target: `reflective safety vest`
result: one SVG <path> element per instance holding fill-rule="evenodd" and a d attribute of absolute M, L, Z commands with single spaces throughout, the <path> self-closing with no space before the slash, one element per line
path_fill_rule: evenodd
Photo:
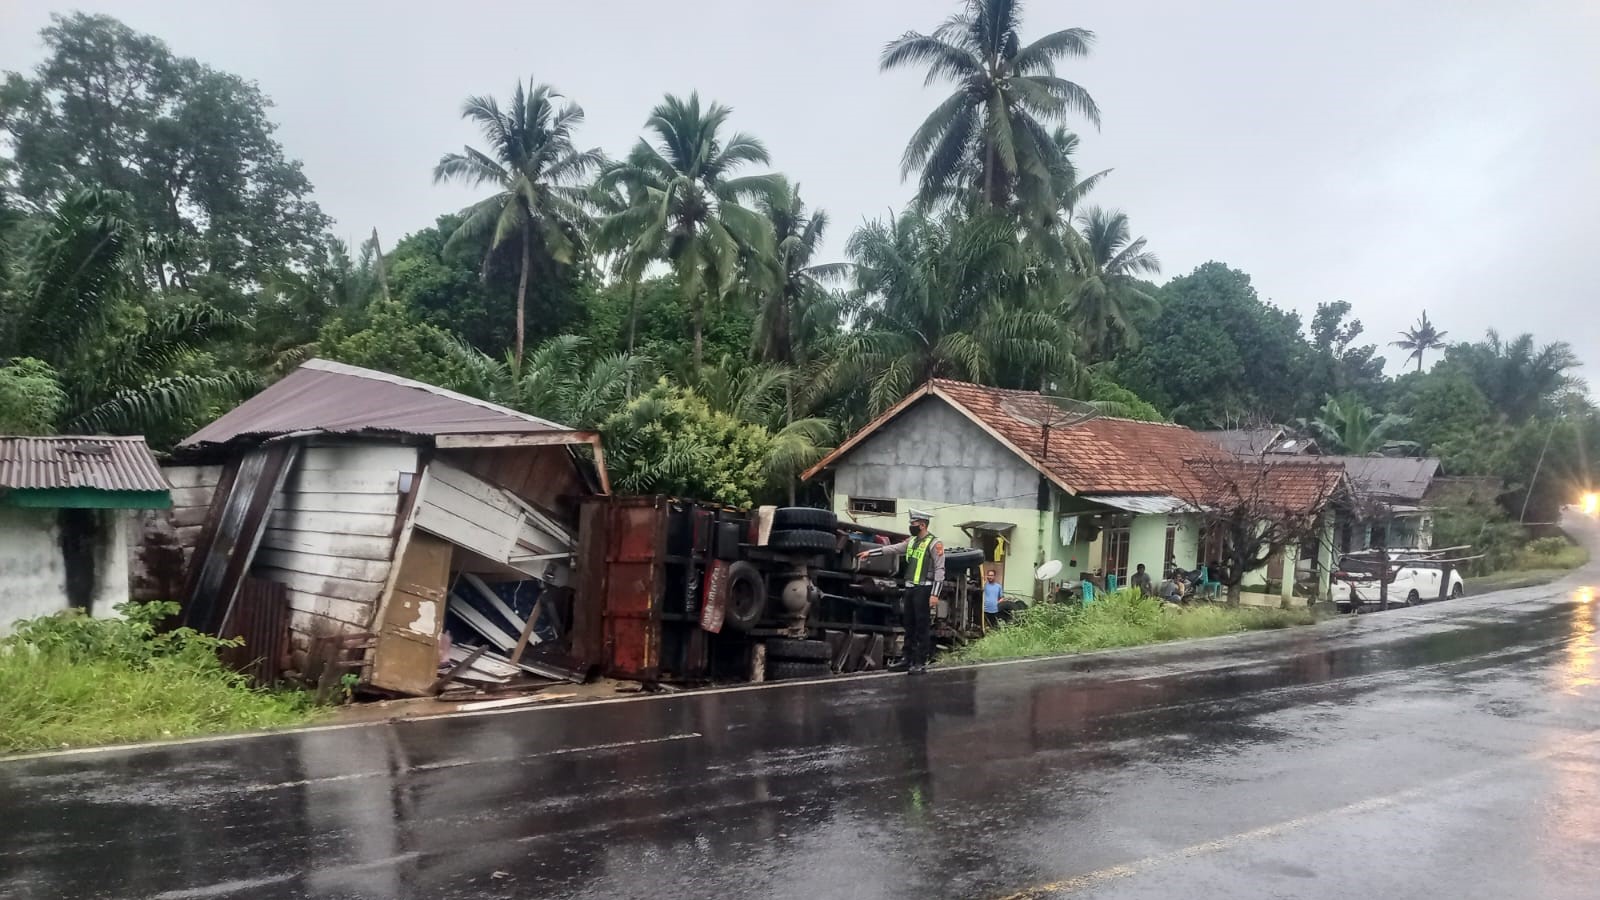
<path fill-rule="evenodd" d="M 928 550 L 937 539 L 930 533 L 920 538 L 914 538 L 909 542 L 905 555 L 905 580 L 913 583 L 932 582 L 933 566 L 926 564 Z"/>
<path fill-rule="evenodd" d="M 993 556 L 993 562 L 1003 562 L 1006 554 L 1007 539 L 1003 536 L 997 536 Z"/>

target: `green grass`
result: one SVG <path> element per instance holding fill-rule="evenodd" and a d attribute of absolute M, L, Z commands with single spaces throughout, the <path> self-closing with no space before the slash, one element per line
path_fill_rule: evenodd
<path fill-rule="evenodd" d="M 127 619 L 91 619 L 78 615 L 50 616 L 21 623 L 15 635 L 0 641 L 0 718 L 0 754 L 278 728 L 306 723 L 319 713 L 301 692 L 256 690 L 216 660 L 217 640 L 183 630 L 158 634 L 152 625 L 170 611 L 171 604 L 130 604 L 123 608 Z"/>
<path fill-rule="evenodd" d="M 1590 557 L 1586 549 L 1560 537 L 1548 537 L 1531 541 L 1516 552 L 1511 569 L 1524 571 L 1565 570 L 1579 567 L 1587 563 Z"/>
<path fill-rule="evenodd" d="M 1011 622 L 953 653 L 948 659 L 965 662 L 1091 651 L 1302 625 L 1315 621 L 1314 615 L 1307 609 L 1233 608 L 1208 603 L 1179 609 L 1125 589 L 1086 606 L 1049 603 L 1032 606 Z"/>

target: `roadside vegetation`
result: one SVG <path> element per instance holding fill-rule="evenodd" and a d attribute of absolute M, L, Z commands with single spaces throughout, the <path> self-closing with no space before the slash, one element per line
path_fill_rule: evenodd
<path fill-rule="evenodd" d="M 0 694 L 0 754 L 267 729 L 304 724 L 317 714 L 307 694 L 254 689 L 242 676 L 222 666 L 216 653 L 233 642 L 203 635 L 186 628 L 160 632 L 157 625 L 177 612 L 177 603 L 161 602 L 118 606 L 122 618 L 90 618 L 75 612 L 19 621 L 13 634 L 0 640 L 0 682 L 7 686 Z"/>
<path fill-rule="evenodd" d="M 1314 614 L 1305 608 L 1291 609 L 1240 607 L 1204 604 L 1178 608 L 1132 590 L 1121 590 L 1086 605 L 1071 603 L 1042 603 L 1019 613 L 1013 622 L 1007 623 L 946 658 L 959 663 L 1091 651 L 1310 624 L 1316 620 Z"/>

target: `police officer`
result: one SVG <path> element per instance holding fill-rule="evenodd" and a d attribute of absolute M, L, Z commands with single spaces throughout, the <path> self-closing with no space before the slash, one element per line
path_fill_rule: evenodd
<path fill-rule="evenodd" d="M 886 553 L 899 552 L 904 554 L 902 578 L 906 585 L 903 595 L 905 638 L 905 658 L 909 674 L 922 674 L 931 655 L 931 603 L 942 585 L 945 573 L 943 544 L 929 532 L 930 514 L 913 508 L 909 512 L 911 537 L 906 541 L 861 552 L 860 558 Z"/>

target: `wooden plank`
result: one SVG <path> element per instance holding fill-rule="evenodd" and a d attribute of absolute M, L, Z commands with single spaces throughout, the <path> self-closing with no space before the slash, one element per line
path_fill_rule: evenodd
<path fill-rule="evenodd" d="M 208 507 L 187 507 L 185 508 L 177 508 L 170 511 L 169 520 L 174 527 L 190 527 L 203 526 L 210 512 Z"/>
<path fill-rule="evenodd" d="M 378 583 L 341 579 L 280 569 L 272 567 L 260 567 L 255 570 L 258 577 L 281 582 L 292 590 L 365 603 L 375 603 L 384 585 Z"/>
<path fill-rule="evenodd" d="M 506 651 L 511 651 L 515 646 L 517 641 L 516 637 L 508 633 L 498 624 L 490 620 L 468 604 L 460 600 L 453 600 L 449 605 L 449 611 L 457 616 L 475 631 L 491 643 Z"/>
<path fill-rule="evenodd" d="M 161 474 L 174 489 L 182 489 L 203 487 L 213 491 L 221 481 L 223 468 L 221 465 L 197 466 L 172 465 L 161 467 Z"/>
<path fill-rule="evenodd" d="M 496 561 L 505 561 L 512 540 L 507 536 L 480 525 L 475 520 L 425 502 L 418 506 L 415 518 L 416 527 Z"/>
<path fill-rule="evenodd" d="M 268 523 L 268 528 L 306 532 L 316 532 L 334 535 L 363 535 L 381 537 L 389 537 L 393 531 L 394 517 L 370 514 L 349 514 L 301 511 L 297 510 L 275 510 Z"/>
<path fill-rule="evenodd" d="M 287 592 L 291 609 L 352 626 L 359 629 L 368 629 L 372 619 L 373 604 L 325 596 L 288 589 Z"/>
<path fill-rule="evenodd" d="M 395 469 L 298 470 L 285 484 L 286 492 L 294 493 L 389 494 L 399 496 L 400 472 Z"/>
<path fill-rule="evenodd" d="M 172 500 L 172 508 L 187 508 L 192 507 L 209 508 L 216 489 L 216 484 L 204 485 L 206 486 L 174 488 L 170 492 Z"/>
<path fill-rule="evenodd" d="M 470 573 L 463 573 L 462 579 L 484 599 L 505 621 L 501 626 L 519 631 L 523 630 L 526 623 L 496 594 L 488 586 L 478 575 Z"/>
<path fill-rule="evenodd" d="M 264 549 L 317 553 L 326 555 L 364 560 L 389 562 L 392 554 L 392 542 L 389 538 L 366 535 L 341 535 L 268 528 L 260 545 Z"/>
<path fill-rule="evenodd" d="M 398 493 L 320 493 L 286 492 L 280 499 L 278 508 L 301 511 L 328 512 L 343 512 L 395 516 L 402 498 Z"/>
<path fill-rule="evenodd" d="M 372 656 L 371 683 L 377 687 L 413 695 L 425 693 L 434 680 L 438 661 L 438 641 L 445 619 L 450 566 L 454 548 L 445 541 L 424 533 L 413 532 L 408 535 L 395 567 L 389 592 L 378 627 Z M 379 585 L 376 592 L 382 593 L 385 586 Z"/>
<path fill-rule="evenodd" d="M 353 559 L 329 554 L 301 551 L 288 551 L 263 547 L 258 552 L 256 565 L 316 575 L 357 580 L 381 584 L 387 577 L 390 567 L 387 561 Z"/>
<path fill-rule="evenodd" d="M 417 459 L 417 448 L 388 443 L 375 443 L 358 442 L 338 445 L 319 445 L 307 447 L 302 457 L 300 468 L 306 471 L 327 471 L 344 470 L 367 471 L 389 470 L 402 471 L 416 471 Z"/>
<path fill-rule="evenodd" d="M 593 432 L 569 431 L 552 431 L 548 432 L 496 434 L 448 434 L 435 436 L 435 445 L 441 449 L 457 449 L 472 448 L 477 449 L 526 447 L 590 443 Z"/>

